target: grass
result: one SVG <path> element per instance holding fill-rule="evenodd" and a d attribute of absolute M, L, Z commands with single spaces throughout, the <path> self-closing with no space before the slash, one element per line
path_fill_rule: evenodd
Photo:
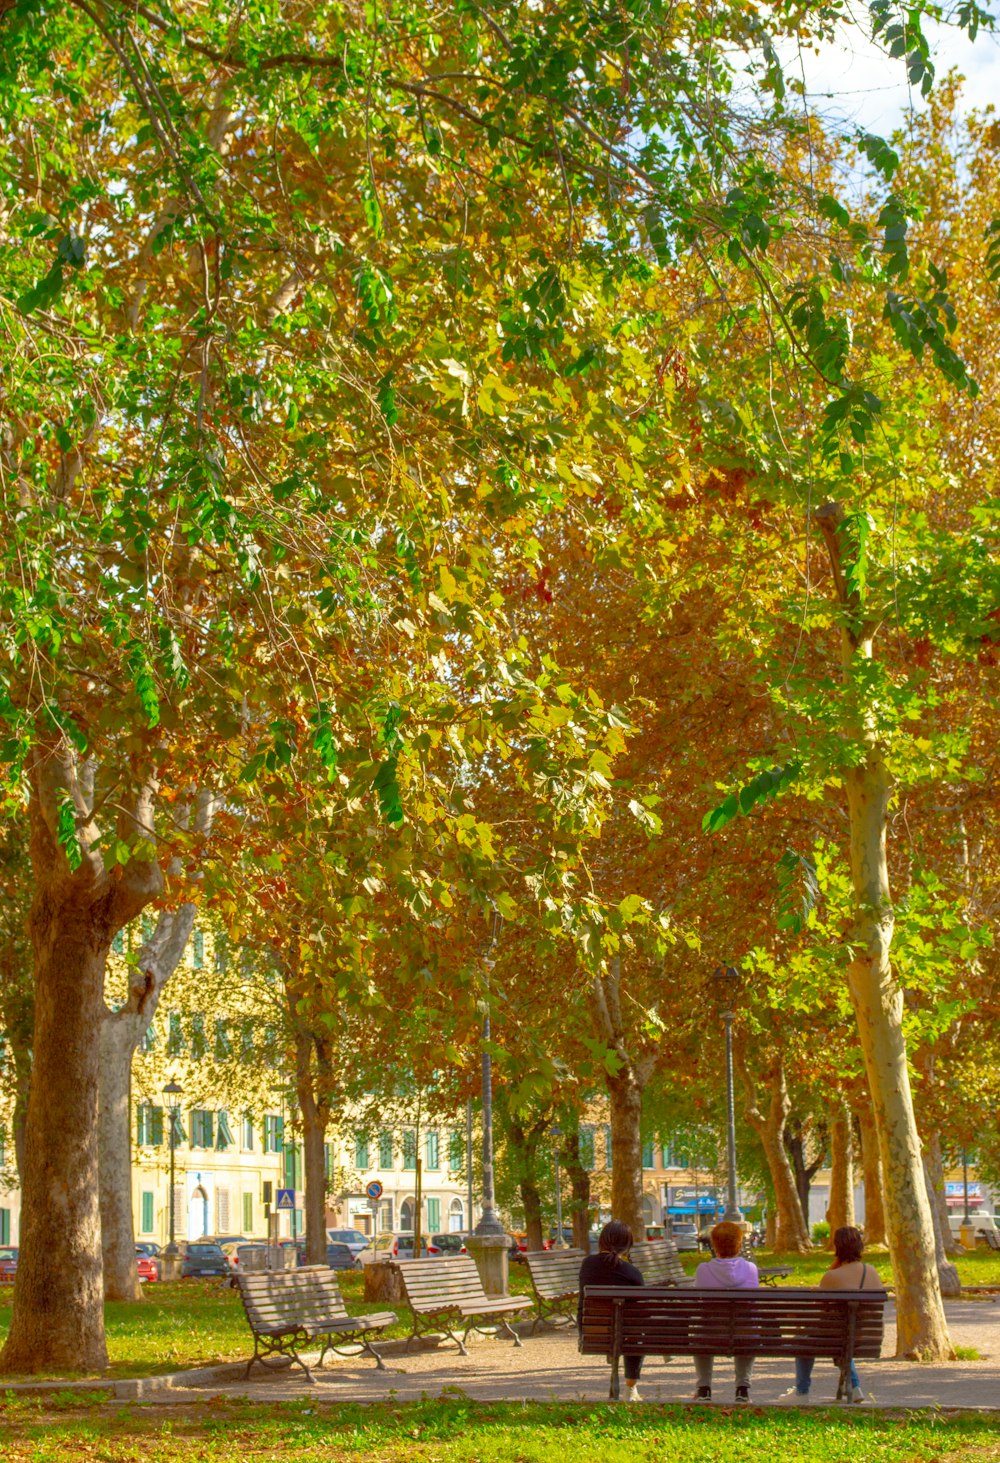
<path fill-rule="evenodd" d="M 457 1392 L 446 1400 L 406 1404 L 336 1405 L 305 1401 L 259 1405 L 218 1399 L 195 1406 L 149 1408 L 65 1405 L 0 1399 L 0 1431 L 4 1463 L 170 1463 L 273 1463 L 350 1463 L 364 1458 L 372 1463 L 633 1463 L 640 1459 L 684 1458 L 684 1463 L 940 1463 L 982 1463 L 1000 1459 L 1000 1423 L 976 1413 L 945 1417 L 930 1413 L 909 1416 L 863 1415 L 819 1411 L 799 1413 L 567 1404 L 476 1404 Z"/>
<path fill-rule="evenodd" d="M 144 1302 L 108 1304 L 106 1311 L 111 1378 L 148 1375 L 219 1362 L 245 1359 L 251 1349 L 249 1334 L 237 1293 L 215 1281 L 188 1280 L 171 1285 L 149 1285 Z M 804 1257 L 775 1255 L 760 1251 L 760 1264 L 789 1263 L 796 1273 L 784 1284 L 815 1285 L 830 1262 L 827 1252 L 818 1251 Z M 959 1257 L 958 1267 L 963 1284 L 1000 1284 L 1000 1257 L 992 1252 L 980 1251 Z M 342 1293 L 351 1312 L 385 1309 L 383 1303 L 365 1304 L 363 1297 L 363 1276 L 359 1271 L 340 1274 Z M 0 1287 L 0 1340 L 7 1331 L 13 1294 L 12 1287 Z M 511 1265 L 511 1291 L 516 1294 L 531 1293 L 525 1265 Z M 396 1304 L 399 1324 L 382 1334 L 388 1338 L 406 1335 L 409 1329 L 409 1311 Z M 891 1270 L 884 1252 L 873 1257 L 873 1263 L 885 1280 L 891 1279 Z M 689 1253 L 682 1257 L 686 1268 L 692 1272 L 701 1257 Z"/>

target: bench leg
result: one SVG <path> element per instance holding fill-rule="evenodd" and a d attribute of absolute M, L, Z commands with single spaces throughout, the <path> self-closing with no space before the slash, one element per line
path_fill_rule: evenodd
<path fill-rule="evenodd" d="M 387 1370 L 384 1362 L 381 1356 L 374 1348 L 367 1338 L 363 1337 L 362 1344 L 365 1351 L 375 1359 L 377 1370 Z"/>
<path fill-rule="evenodd" d="M 521 1338 L 514 1330 L 507 1320 L 503 1319 L 501 1322 L 501 1329 L 505 1331 L 513 1340 L 516 1348 L 522 1348 L 522 1343 Z"/>

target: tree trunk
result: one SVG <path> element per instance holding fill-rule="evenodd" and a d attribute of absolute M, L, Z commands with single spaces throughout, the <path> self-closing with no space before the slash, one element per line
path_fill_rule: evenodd
<path fill-rule="evenodd" d="M 925 1137 L 925 1169 L 930 1181 L 930 1195 L 932 1206 L 936 1211 L 936 1221 L 935 1231 L 940 1234 L 945 1253 L 952 1256 L 958 1254 L 961 1248 L 951 1229 L 945 1189 L 944 1168 L 939 1131 L 935 1129 Z"/>
<path fill-rule="evenodd" d="M 589 1247 L 591 1182 L 589 1171 L 581 1164 L 578 1127 L 565 1132 L 561 1157 L 570 1185 L 571 1194 L 569 1208 L 572 1230 L 572 1242 L 574 1247 L 587 1252 Z"/>
<path fill-rule="evenodd" d="M 95 768 L 80 762 L 68 744 L 58 740 L 35 749 L 31 770 L 29 809 L 34 893 L 28 927 L 34 954 L 35 993 L 33 1043 L 34 1063 L 26 1123 L 26 1149 L 19 1261 L 10 1331 L 0 1356 L 0 1374 L 101 1370 L 108 1366 L 104 1327 L 98 1167 L 98 1096 L 105 965 L 112 938 L 162 889 L 162 873 L 154 857 L 136 857 L 105 870 L 93 814 Z M 151 781 L 138 790 L 132 812 L 120 811 L 118 836 L 149 844 L 155 787 Z M 71 811 L 73 863 L 65 839 L 66 811 Z"/>
<path fill-rule="evenodd" d="M 865 1207 L 864 1231 L 867 1246 L 884 1245 L 886 1241 L 886 1231 L 881 1164 L 878 1146 L 878 1138 L 869 1102 L 862 1098 L 857 1110 L 862 1163 Z"/>
<path fill-rule="evenodd" d="M 110 943 L 97 939 L 91 909 L 56 908 L 45 892 L 35 899 L 32 915 L 35 955 L 34 1073 L 26 1123 L 26 1154 L 18 1269 L 11 1329 L 0 1359 L 0 1371 L 7 1373 L 104 1371 L 108 1361 L 104 1333 L 98 1181 L 97 1112 L 100 1048 L 97 1038 L 101 1018 L 105 960 Z"/>
<path fill-rule="evenodd" d="M 641 1118 L 643 1090 L 631 1066 L 626 1064 L 615 1076 L 605 1073 L 605 1079 L 609 1098 L 612 1156 L 611 1208 L 613 1218 L 629 1225 L 637 1242 L 645 1238 L 645 1227 L 643 1211 Z"/>
<path fill-rule="evenodd" d="M 845 562 L 844 510 L 841 504 L 829 503 L 816 514 L 827 545 L 841 614 L 841 658 L 844 674 L 845 730 L 852 754 L 843 767 L 850 827 L 850 861 L 854 901 L 853 926 L 848 937 L 848 983 L 857 1022 L 878 1139 L 885 1189 L 887 1229 L 897 1302 L 897 1355 L 935 1361 L 953 1358 L 938 1280 L 933 1228 L 910 1086 L 903 1018 L 903 993 L 891 970 L 890 953 L 894 922 L 887 862 L 887 817 L 892 787 L 870 698 L 864 690 L 873 657 L 874 625 L 866 621 L 857 577 Z"/>
<path fill-rule="evenodd" d="M 105 1300 L 142 1300 L 145 1293 L 137 1277 L 132 1199 L 131 1101 L 131 1071 L 134 1052 L 153 1019 L 165 985 L 180 964 L 194 925 L 196 909 L 189 901 L 175 910 L 160 910 L 153 931 L 140 950 L 126 1002 L 114 1011 L 105 1004 L 100 1034 L 101 1062 L 99 1097 L 99 1144 L 100 1200 Z M 196 830 L 206 834 L 211 823 L 213 796 L 203 791 L 197 799 Z"/>
<path fill-rule="evenodd" d="M 312 1067 L 312 1051 L 315 1039 L 311 1033 L 300 1031 L 297 1038 L 297 1094 L 302 1123 L 304 1180 L 305 1186 L 306 1264 L 326 1264 L 326 1184 L 325 1137 L 330 1118 L 330 1105 L 326 1093 L 317 1094 Z"/>
<path fill-rule="evenodd" d="M 811 1246 L 784 1139 L 790 1104 L 781 1056 L 773 1057 L 765 1074 L 770 1094 L 766 1112 L 758 1105 L 755 1085 L 747 1065 L 745 1052 L 741 1043 L 737 1050 L 737 1064 L 746 1094 L 746 1110 L 748 1118 L 758 1135 L 765 1153 L 774 1193 L 775 1226 L 774 1248 L 782 1252 L 807 1253 Z"/>
<path fill-rule="evenodd" d="M 826 1218 L 831 1230 L 827 1247 L 832 1247 L 833 1235 L 838 1228 L 855 1225 L 853 1157 L 853 1137 L 849 1113 L 843 1100 L 838 1098 L 831 1110 L 829 1127 L 831 1152 L 829 1197 Z"/>
<path fill-rule="evenodd" d="M 816 1135 L 816 1145 L 812 1162 L 806 1162 L 806 1133 L 800 1121 L 793 1129 L 786 1127 L 784 1143 L 791 1160 L 805 1231 L 811 1238 L 809 1209 L 811 1181 L 823 1164 L 826 1155 L 827 1133 L 824 1126 Z"/>
<path fill-rule="evenodd" d="M 936 1260 L 940 1287 L 942 1295 L 950 1297 L 957 1297 L 961 1295 L 961 1282 L 956 1265 L 948 1259 L 945 1249 L 940 1219 L 934 1198 L 930 1168 L 925 1156 L 924 1164 L 925 1180 L 934 1229 Z"/>

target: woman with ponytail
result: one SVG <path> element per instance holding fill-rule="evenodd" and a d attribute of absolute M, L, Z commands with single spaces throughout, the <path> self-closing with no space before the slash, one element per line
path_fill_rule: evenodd
<path fill-rule="evenodd" d="M 626 1260 L 633 1243 L 632 1229 L 624 1222 L 611 1220 L 600 1233 L 597 1252 L 586 1256 L 581 1264 L 579 1281 L 578 1330 L 582 1330 L 582 1319 L 584 1288 L 589 1285 L 623 1285 L 644 1286 L 642 1272 Z M 641 1401 L 637 1385 L 641 1370 L 642 1356 L 625 1355 L 623 1359 L 625 1380 L 625 1401 L 631 1403 Z"/>

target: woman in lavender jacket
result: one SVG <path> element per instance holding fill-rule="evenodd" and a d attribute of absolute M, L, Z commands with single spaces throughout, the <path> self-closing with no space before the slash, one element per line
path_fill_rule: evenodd
<path fill-rule="evenodd" d="M 707 1289 L 759 1289 L 759 1277 L 756 1265 L 741 1256 L 743 1230 L 736 1222 L 722 1221 L 710 1231 L 714 1258 L 697 1266 L 695 1287 Z M 697 1380 L 696 1401 L 711 1401 L 714 1356 L 699 1356 L 694 1358 Z M 750 1380 L 754 1361 L 754 1357 L 735 1357 L 735 1402 L 750 1403 Z"/>

